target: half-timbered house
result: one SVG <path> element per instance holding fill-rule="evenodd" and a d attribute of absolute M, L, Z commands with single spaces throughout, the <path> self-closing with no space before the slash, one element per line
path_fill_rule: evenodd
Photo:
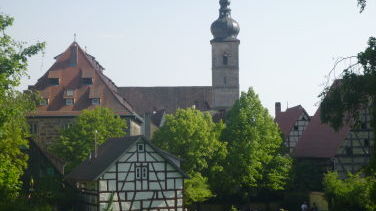
<path fill-rule="evenodd" d="M 285 146 L 288 148 L 290 153 L 292 152 L 303 134 L 310 121 L 310 117 L 304 108 L 300 105 L 292 107 L 287 109 L 283 112 L 281 110 L 281 105 L 278 101 L 275 105 L 275 121 L 279 126 L 283 134 L 284 142 Z"/>
<path fill-rule="evenodd" d="M 299 159 L 311 159 L 322 160 L 329 164 L 328 168 L 337 171 L 342 178 L 346 177 L 348 173 L 354 173 L 358 171 L 363 167 L 368 164 L 373 151 L 373 134 L 370 122 L 371 117 L 368 112 L 364 111 L 361 116 L 359 124 L 354 125 L 346 124 L 338 131 L 336 131 L 327 124 L 322 124 L 320 117 L 320 107 L 310 122 L 310 123 L 297 146 L 295 147 L 294 156 Z"/>
<path fill-rule="evenodd" d="M 183 183 L 186 175 L 180 168 L 180 160 L 176 157 L 152 145 L 147 139 L 142 136 L 127 137 L 110 139 L 98 148 L 98 151 L 93 153 L 91 157 L 73 170 L 65 179 L 70 182 L 74 183 L 80 192 L 80 197 L 82 204 L 82 210 L 99 211 L 112 207 L 112 211 L 135 210 L 183 210 Z"/>

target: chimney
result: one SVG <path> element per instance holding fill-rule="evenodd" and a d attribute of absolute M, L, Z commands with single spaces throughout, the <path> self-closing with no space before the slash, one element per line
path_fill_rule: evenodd
<path fill-rule="evenodd" d="M 276 102 L 275 105 L 275 118 L 281 111 L 281 103 L 280 102 Z"/>

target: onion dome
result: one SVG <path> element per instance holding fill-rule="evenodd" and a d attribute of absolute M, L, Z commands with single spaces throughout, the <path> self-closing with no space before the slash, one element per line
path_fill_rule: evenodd
<path fill-rule="evenodd" d="M 231 18 L 231 10 L 228 6 L 230 5 L 230 0 L 220 0 L 220 5 L 221 7 L 219 11 L 219 17 L 211 26 L 211 33 L 213 34 L 214 40 L 222 41 L 235 40 L 236 40 L 238 33 L 239 35 L 240 28 L 238 22 Z"/>

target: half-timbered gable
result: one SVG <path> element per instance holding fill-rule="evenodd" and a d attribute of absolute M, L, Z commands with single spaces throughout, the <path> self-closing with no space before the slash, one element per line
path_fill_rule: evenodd
<path fill-rule="evenodd" d="M 361 113 L 360 124 L 355 126 L 350 129 L 345 138 L 344 143 L 340 145 L 335 155 L 334 164 L 334 168 L 342 177 L 346 176 L 348 172 L 354 173 L 360 170 L 364 166 L 369 163 L 371 155 L 373 152 L 374 141 L 372 129 L 370 123 L 370 115 L 368 111 L 365 111 Z"/>
<path fill-rule="evenodd" d="M 305 110 L 301 105 L 286 109 L 283 113 L 281 110 L 280 103 L 276 103 L 276 115 L 275 120 L 279 126 L 283 134 L 285 146 L 289 149 L 289 153 L 293 151 L 304 131 L 308 125 L 310 121 L 310 117 Z"/>
<path fill-rule="evenodd" d="M 180 168 L 180 160 L 174 156 L 161 150 L 154 146 L 142 136 L 122 138 L 111 139 L 99 148 L 97 157 L 85 161 L 71 172 L 66 178 L 69 180 L 74 181 L 81 191 L 81 199 L 85 206 L 85 210 L 104 210 L 110 206 L 115 210 L 183 210 L 183 182 L 186 175 Z"/>

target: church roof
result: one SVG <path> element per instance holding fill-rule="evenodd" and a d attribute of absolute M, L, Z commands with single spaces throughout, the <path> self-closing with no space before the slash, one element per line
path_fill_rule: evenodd
<path fill-rule="evenodd" d="M 305 113 L 308 117 L 310 117 L 309 116 L 305 110 L 301 105 L 297 105 L 299 106 L 292 107 L 285 110 L 287 111 L 283 112 L 278 112 L 276 115 L 275 120 L 279 126 L 283 134 L 287 136 L 293 128 L 293 127 L 298 120 L 301 115 Z"/>
<path fill-rule="evenodd" d="M 115 112 L 123 114 L 134 114 L 134 111 L 132 107 L 118 92 L 118 88 L 103 72 L 104 69 L 95 58 L 84 51 L 81 48 L 76 42 L 73 42 L 65 52 L 55 57 L 56 61 L 51 67 L 37 82 L 34 86 L 28 88 L 39 92 L 43 98 L 48 98 L 48 105 L 38 106 L 37 111 L 29 116 L 47 116 L 50 114 L 53 116 L 72 116 L 79 115 L 81 110 L 94 108 L 97 105 L 92 105 L 91 100 L 95 94 L 96 98 L 100 98 L 100 105 L 106 107 L 110 108 Z M 74 98 L 74 105 L 66 105 L 64 100 L 68 98 Z M 83 79 L 91 79 L 93 84 L 85 84 Z M 58 84 L 50 84 L 51 79 L 58 81 Z M 74 95 L 68 96 L 67 94 L 67 90 L 71 90 Z"/>
<path fill-rule="evenodd" d="M 140 141 L 145 141 L 164 158 L 168 162 L 177 169 L 180 173 L 186 177 L 186 175 L 179 167 L 180 159 L 152 145 L 147 139 L 142 136 L 127 136 L 129 137 L 116 138 L 112 138 L 100 146 L 98 148 L 97 158 L 93 159 L 88 159 L 82 162 L 82 163 L 72 170 L 73 171 L 64 178 L 69 180 L 84 181 L 92 181 L 96 180 L 109 168 L 125 153 L 135 144 Z"/>
<path fill-rule="evenodd" d="M 172 113 L 176 110 L 180 108 L 185 108 L 194 106 L 200 110 L 208 110 L 211 108 L 212 96 L 212 86 L 193 86 L 191 87 L 119 87 L 119 94 L 124 98 L 128 100 L 138 114 L 143 114 L 147 112 L 151 112 L 163 109 L 168 113 Z"/>

